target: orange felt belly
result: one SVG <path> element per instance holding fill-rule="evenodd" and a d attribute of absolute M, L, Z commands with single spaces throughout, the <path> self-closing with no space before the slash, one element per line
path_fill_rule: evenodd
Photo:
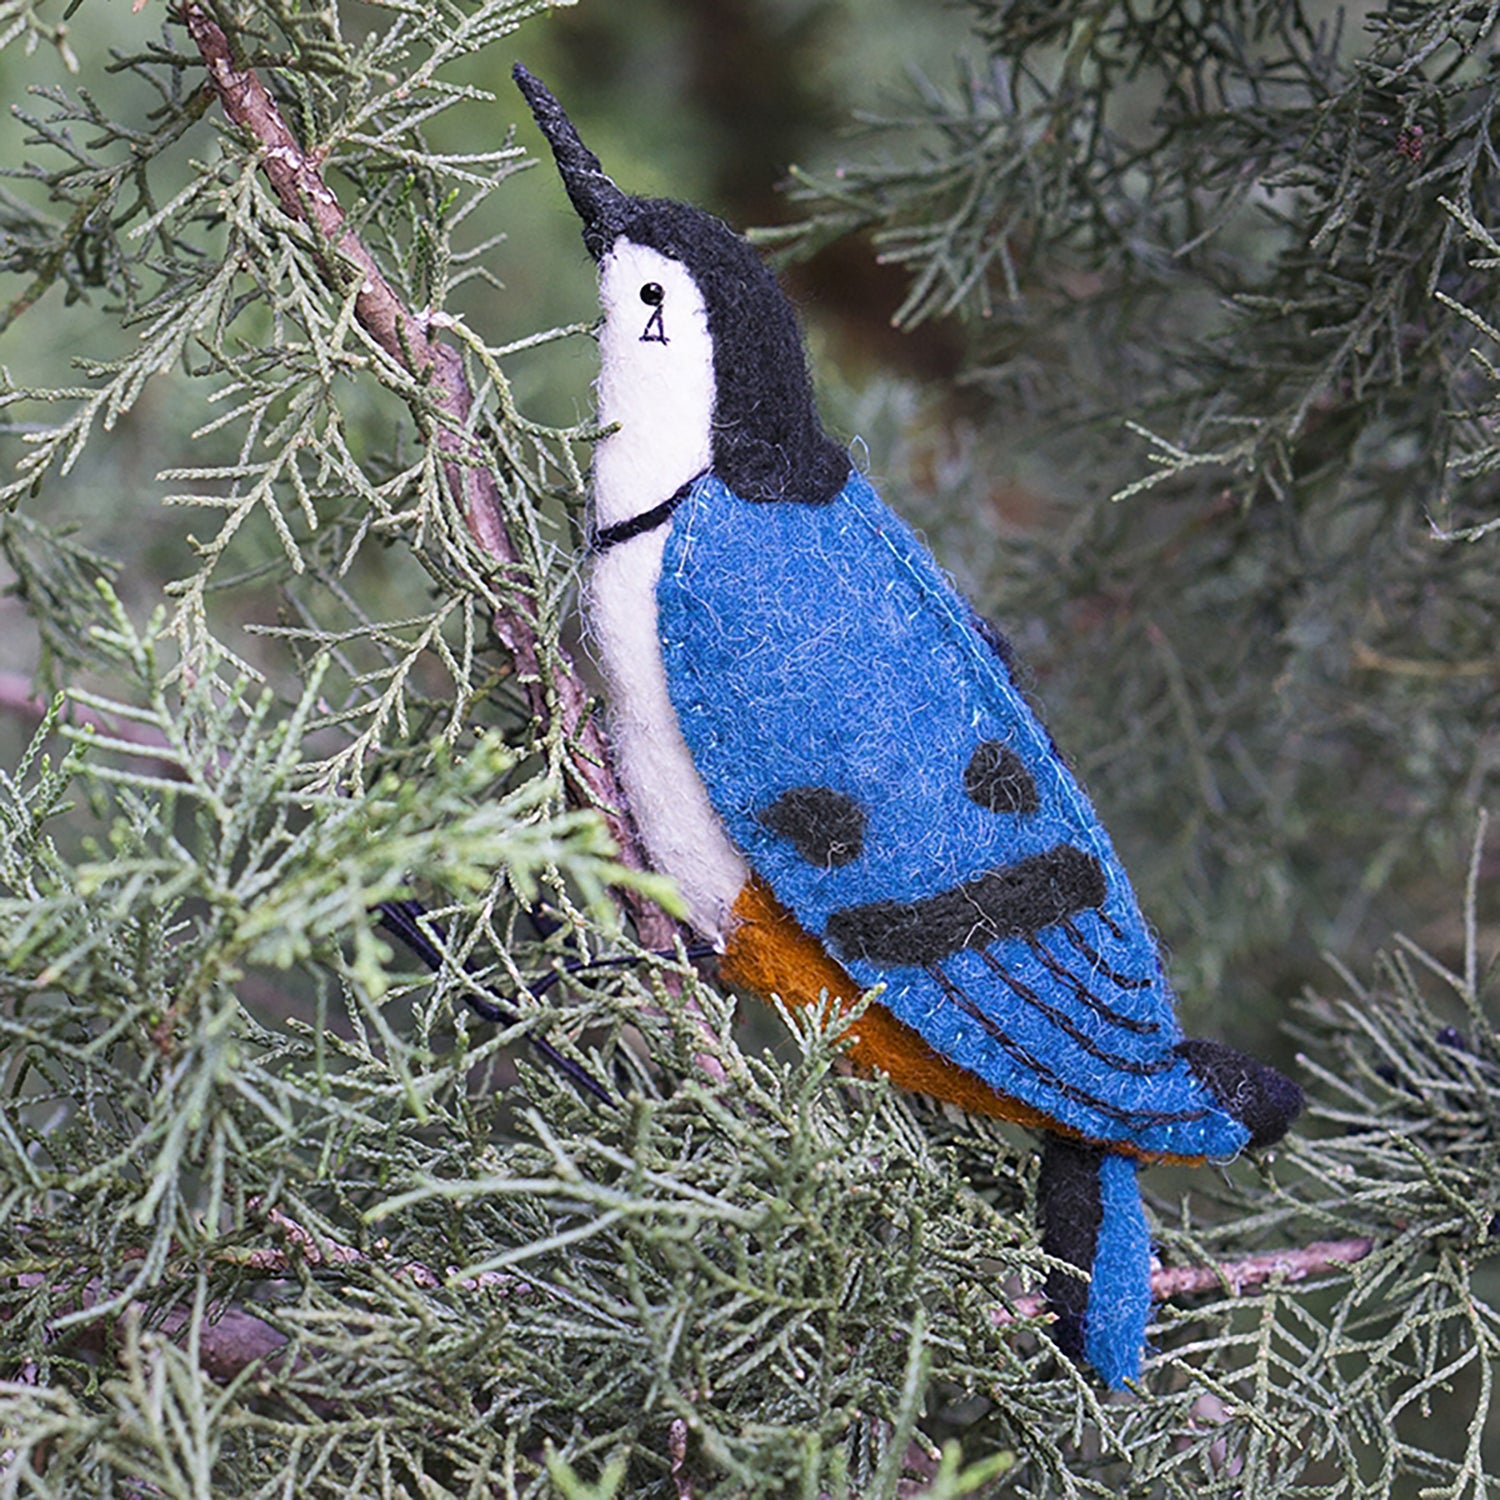
<path fill-rule="evenodd" d="M 763 882 L 753 875 L 738 895 L 732 913 L 736 920 L 721 961 L 721 973 L 730 983 L 764 998 L 776 993 L 786 1005 L 796 1007 L 816 1002 L 825 993 L 848 1005 L 859 998 L 862 988 L 791 915 Z M 851 1060 L 861 1068 L 882 1070 L 901 1088 L 951 1102 L 966 1111 L 1072 1135 L 1039 1109 L 997 1092 L 979 1078 L 940 1055 L 921 1036 L 876 1002 L 849 1028 Z"/>

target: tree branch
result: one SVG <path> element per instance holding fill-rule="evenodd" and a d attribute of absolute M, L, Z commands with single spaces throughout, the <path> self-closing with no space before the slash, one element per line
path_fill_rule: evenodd
<path fill-rule="evenodd" d="M 1223 1289 L 1235 1294 L 1275 1281 L 1296 1282 L 1338 1266 L 1354 1264 L 1370 1254 L 1375 1244 L 1369 1237 L 1355 1237 L 1342 1240 L 1316 1242 L 1300 1249 L 1271 1251 L 1230 1262 L 1194 1266 L 1160 1267 L 1152 1273 L 1152 1294 L 1160 1300 Z"/>
<path fill-rule="evenodd" d="M 388 1274 L 413 1286 L 426 1290 L 436 1290 L 448 1284 L 448 1277 L 420 1262 L 406 1261 L 392 1265 L 378 1257 L 371 1257 L 354 1246 L 314 1234 L 273 1206 L 266 1214 L 267 1223 L 282 1234 L 290 1247 L 285 1250 L 260 1247 L 236 1263 L 275 1276 L 286 1275 L 297 1262 L 313 1268 L 379 1265 Z M 453 1284 L 461 1291 L 490 1290 L 529 1292 L 529 1285 L 513 1274 L 502 1272 L 482 1272 Z"/>
<path fill-rule="evenodd" d="M 1233 1261 L 1187 1266 L 1158 1266 L 1151 1274 L 1152 1300 L 1161 1301 L 1223 1289 L 1234 1295 L 1276 1281 L 1297 1282 L 1340 1265 L 1351 1265 L 1371 1254 L 1375 1242 L 1367 1237 L 1355 1237 L 1342 1240 L 1317 1242 L 1302 1248 L 1271 1251 Z M 1046 1301 L 1039 1292 L 1014 1298 L 1009 1309 L 996 1308 L 991 1315 L 996 1326 L 1037 1316 L 1045 1311 Z"/>
<path fill-rule="evenodd" d="M 311 1269 L 373 1269 L 421 1290 L 434 1291 L 449 1285 L 461 1293 L 480 1291 L 530 1295 L 534 1288 L 523 1279 L 506 1272 L 485 1272 L 458 1280 L 419 1261 L 394 1261 L 308 1230 L 276 1208 L 268 1210 L 265 1221 L 287 1241 L 284 1247 L 264 1246 L 229 1257 L 237 1267 L 271 1278 L 289 1276 L 299 1265 Z M 1225 1289 L 1235 1295 L 1272 1282 L 1294 1282 L 1363 1260 L 1375 1248 L 1372 1238 L 1358 1237 L 1201 1265 L 1157 1268 L 1150 1278 L 1154 1300 L 1162 1301 Z M 201 1366 L 215 1380 L 226 1382 L 256 1361 L 276 1358 L 287 1337 L 245 1309 L 220 1307 L 198 1328 Z M 990 1311 L 996 1327 L 1039 1318 L 1047 1312 L 1043 1295 L 1028 1293 Z M 102 1323 L 82 1327 L 76 1336 L 79 1348 L 102 1349 L 107 1325 Z M 182 1307 L 169 1312 L 160 1327 L 171 1337 L 185 1339 L 188 1314 Z M 16 1278 L 21 1286 L 33 1286 L 46 1279 L 39 1273 L 27 1273 Z M 98 1283 L 92 1283 L 82 1292 L 81 1305 L 89 1305 L 98 1295 Z"/>
<path fill-rule="evenodd" d="M 468 430 L 474 400 L 457 350 L 429 337 L 426 326 L 410 313 L 346 220 L 343 209 L 322 178 L 318 163 L 302 149 L 258 75 L 238 63 L 230 39 L 197 0 L 183 0 L 178 12 L 208 69 L 226 116 L 261 145 L 261 167 L 289 218 L 309 225 L 340 259 L 363 277 L 354 303 L 357 321 L 382 349 L 415 375 L 425 376 L 438 418 L 431 439 L 444 457 L 445 477 L 476 543 L 503 568 L 518 562 L 506 529 L 498 487 Z M 540 643 L 530 623 L 515 612 L 499 611 L 494 618 L 495 632 L 512 658 L 536 719 L 544 726 L 559 721 L 571 751 L 567 761 L 568 793 L 575 803 L 600 809 L 626 866 L 643 870 L 647 865 L 627 815 L 607 743 L 581 677 L 562 646 L 551 646 L 551 674 L 542 670 Z M 635 924 L 640 943 L 651 948 L 671 948 L 677 936 L 677 924 L 657 906 L 634 891 L 616 893 Z M 334 286 L 346 281 L 348 269 L 324 259 L 324 274 Z"/>

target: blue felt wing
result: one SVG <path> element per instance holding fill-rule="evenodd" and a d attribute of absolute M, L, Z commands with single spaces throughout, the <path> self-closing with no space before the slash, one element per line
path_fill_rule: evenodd
<path fill-rule="evenodd" d="M 657 595 L 668 687 L 696 766 L 731 837 L 783 904 L 866 986 L 885 985 L 881 1002 L 945 1056 L 1084 1137 L 1170 1155 L 1230 1157 L 1249 1134 L 1195 1077 L 1182 1053 L 1169 984 L 1124 872 L 1087 798 L 1015 686 L 1002 650 L 911 532 L 856 474 L 828 505 L 745 502 L 708 475 L 674 514 Z"/>

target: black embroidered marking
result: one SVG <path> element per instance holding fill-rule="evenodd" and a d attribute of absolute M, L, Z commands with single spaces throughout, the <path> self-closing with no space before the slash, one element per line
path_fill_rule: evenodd
<path fill-rule="evenodd" d="M 1101 905 L 1106 896 L 1103 869 L 1095 857 L 1066 844 L 991 871 L 931 897 L 912 902 L 883 901 L 837 911 L 829 919 L 825 933 L 847 959 L 863 959 L 877 964 L 920 965 L 930 964 L 966 947 L 983 948 L 999 938 L 1026 937 L 1080 911 Z"/>
<path fill-rule="evenodd" d="M 1103 973 L 1108 980 L 1119 988 L 1133 990 L 1149 988 L 1153 982 L 1152 977 L 1128 977 L 1112 967 L 1095 947 L 1089 943 L 1072 919 L 1067 917 L 1063 922 L 1064 931 L 1075 948 L 1096 971 Z"/>
<path fill-rule="evenodd" d="M 1136 1076 L 1151 1077 L 1169 1071 L 1176 1065 L 1176 1055 L 1170 1051 L 1144 1062 L 1123 1057 L 1102 1047 L 1077 1026 L 1066 1013 L 1044 999 L 1024 981 L 1007 971 L 999 961 L 986 950 L 981 955 L 989 968 L 1007 984 L 1018 997 L 1031 1006 L 1067 1035 L 1085 1052 L 1118 1071 Z M 1102 1005 L 1074 980 L 1079 990 L 1079 998 L 1087 1003 L 1092 1001 L 1096 1010 Z M 1142 1028 L 1138 1022 L 1127 1027 L 1139 1033 L 1158 1030 L 1155 1026 Z"/>
<path fill-rule="evenodd" d="M 1124 935 L 1117 923 L 1104 911 L 1100 910 L 1098 914 L 1099 918 L 1106 926 L 1116 941 L 1124 941 Z"/>
<path fill-rule="evenodd" d="M 1274 1069 L 1224 1044 L 1206 1039 L 1187 1039 L 1175 1048 L 1187 1061 L 1192 1072 L 1219 1101 L 1225 1110 L 1241 1122 L 1250 1132 L 1249 1146 L 1255 1150 L 1281 1139 L 1304 1105 L 1301 1087 Z"/>
<path fill-rule="evenodd" d="M 664 329 L 663 310 L 662 306 L 657 306 L 652 313 L 642 334 L 639 341 L 668 343 L 669 341 Z"/>
<path fill-rule="evenodd" d="M 1095 1110 L 1102 1115 L 1134 1130 L 1172 1123 L 1191 1123 L 1207 1118 L 1209 1109 L 1174 1111 L 1128 1111 L 1101 1099 L 1063 1078 L 1027 1048 L 1006 1033 L 995 1020 L 984 1012 L 960 985 L 935 964 L 925 966 L 926 972 L 939 983 L 947 999 L 972 1019 L 1021 1066 L 1032 1073 L 1045 1085 L 1069 1101 Z"/>
<path fill-rule="evenodd" d="M 1016 752 L 1002 742 L 990 740 L 981 743 L 972 754 L 963 774 L 964 790 L 971 800 L 990 812 L 1024 814 L 1036 811 L 1040 804 L 1034 781 Z"/>
<path fill-rule="evenodd" d="M 1157 1023 L 1139 1020 L 1116 1009 L 1094 994 L 1080 978 L 1075 975 L 1034 937 L 1027 941 L 1032 953 L 1054 977 L 1072 989 L 1077 999 L 1112 1025 L 1139 1035 L 1156 1034 L 1161 1029 Z M 986 950 L 984 956 L 989 961 L 998 964 Z"/>
<path fill-rule="evenodd" d="M 791 841 L 799 854 L 811 864 L 827 869 L 843 866 L 858 858 L 862 850 L 867 817 L 862 807 L 852 798 L 831 788 L 813 785 L 795 787 L 784 792 L 757 815 L 757 821 L 774 833 Z"/>
<path fill-rule="evenodd" d="M 1102 1218 L 1100 1171 L 1103 1149 L 1049 1134 L 1045 1138 L 1037 1187 L 1037 1210 L 1042 1233 L 1042 1247 L 1049 1255 L 1089 1273 L 1092 1269 Z M 1049 1271 L 1044 1286 L 1045 1297 L 1057 1320 L 1051 1334 L 1063 1353 L 1075 1360 L 1083 1357 L 1086 1316 L 1090 1285 L 1087 1279 L 1056 1269 Z"/>
<path fill-rule="evenodd" d="M 669 498 L 647 511 L 595 531 L 590 536 L 590 548 L 596 554 L 600 554 L 619 544 L 652 530 L 666 522 L 686 498 L 702 474 L 687 481 Z"/>

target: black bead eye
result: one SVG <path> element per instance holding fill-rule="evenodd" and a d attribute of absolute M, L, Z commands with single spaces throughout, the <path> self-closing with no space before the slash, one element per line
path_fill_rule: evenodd
<path fill-rule="evenodd" d="M 649 306 L 660 306 L 664 300 L 664 290 L 660 284 L 650 281 L 642 286 L 639 293 L 641 301 Z"/>

